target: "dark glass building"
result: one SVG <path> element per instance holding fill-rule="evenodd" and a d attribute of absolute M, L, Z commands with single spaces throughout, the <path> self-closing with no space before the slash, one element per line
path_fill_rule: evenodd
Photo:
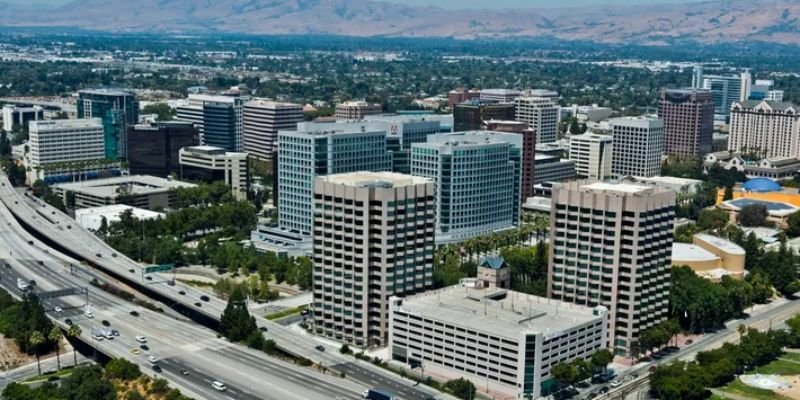
<path fill-rule="evenodd" d="M 485 121 L 494 120 L 515 120 L 515 103 L 499 103 L 495 101 L 477 100 L 474 99 L 469 101 L 456 105 L 454 109 L 454 132 L 474 130 L 480 130 Z"/>
<path fill-rule="evenodd" d="M 110 89 L 80 90 L 77 105 L 78 118 L 102 118 L 104 129 L 105 157 L 111 159 L 127 158 L 127 141 L 125 137 L 128 127 L 138 123 L 138 111 L 139 105 L 134 92 L 126 90 Z"/>
<path fill-rule="evenodd" d="M 179 150 L 184 147 L 195 146 L 199 144 L 199 133 L 192 123 L 186 122 L 168 121 L 170 122 L 160 122 L 149 125 L 138 125 L 130 127 L 127 133 L 128 163 L 131 175 L 150 175 L 162 177 L 166 177 L 172 173 L 180 174 Z"/>
<path fill-rule="evenodd" d="M 666 89 L 662 91 L 659 103 L 658 115 L 663 121 L 663 153 L 667 155 L 701 157 L 711 152 L 713 139 L 715 106 L 713 96 L 711 91 L 699 89 Z"/>

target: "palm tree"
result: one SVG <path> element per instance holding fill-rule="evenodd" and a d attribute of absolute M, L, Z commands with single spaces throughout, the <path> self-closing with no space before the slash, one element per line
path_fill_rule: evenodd
<path fill-rule="evenodd" d="M 39 352 L 39 346 L 47 341 L 41 331 L 35 330 L 30 333 L 31 334 L 29 338 L 29 344 L 33 349 L 36 355 L 37 363 L 38 375 L 41 375 L 40 359 Z"/>
<path fill-rule="evenodd" d="M 67 336 L 74 338 L 79 337 L 82 333 L 81 328 L 77 325 L 71 325 L 68 330 L 67 332 Z M 74 366 L 77 366 L 77 355 L 76 346 L 73 345 Z"/>
<path fill-rule="evenodd" d="M 57 326 L 53 326 L 53 328 L 48 332 L 47 339 L 55 343 L 55 347 L 57 355 L 57 370 L 61 371 L 60 370 L 60 342 L 62 335 L 61 329 Z"/>

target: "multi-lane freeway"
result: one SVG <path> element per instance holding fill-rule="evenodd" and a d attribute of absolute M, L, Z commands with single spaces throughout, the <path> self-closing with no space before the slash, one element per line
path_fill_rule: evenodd
<path fill-rule="evenodd" d="M 78 259 L 88 261 L 102 271 L 145 293 L 153 294 L 171 306 L 180 305 L 184 311 L 189 310 L 192 315 L 201 315 L 208 320 L 217 321 L 227 303 L 210 294 L 188 286 L 167 284 L 170 275 L 156 274 L 143 275 L 142 270 L 143 266 L 112 249 L 93 234 L 80 227 L 74 220 L 52 207 L 32 197 L 21 194 L 12 187 L 5 176 L 0 176 L 0 202 L 5 209 L 30 230 L 65 253 Z M 422 386 L 415 386 L 413 382 L 361 361 L 339 354 L 338 349 L 305 335 L 301 335 L 281 325 L 257 316 L 258 325 L 267 329 L 265 335 L 276 342 L 279 347 L 292 354 L 310 359 L 331 370 L 344 373 L 348 378 L 356 379 L 363 385 L 355 385 L 361 389 L 365 386 L 382 388 L 393 392 L 401 399 L 426 399 L 441 395 L 432 389 Z M 41 249 L 40 253 L 55 252 L 37 239 L 33 239 L 34 246 L 24 240 L 13 246 L 25 249 Z M 317 382 L 316 389 L 330 396 L 345 398 L 345 391 L 341 393 L 320 386 L 318 376 L 310 379 Z M 203 343 L 199 338 L 215 337 L 214 333 L 203 329 L 191 343 Z M 198 367 L 213 364 L 218 355 L 196 360 Z M 79 264 L 77 259 L 63 260 L 58 261 L 59 268 L 71 263 L 77 269 Z M 260 354 L 256 354 L 262 364 L 278 362 Z M 243 364 L 247 358 L 239 357 L 228 357 Z M 14 237 L 18 232 L 3 232 L 3 236 Z M 348 387 L 351 398 L 355 388 L 350 381 Z M 304 386 L 293 393 L 304 393 L 309 389 Z M 294 398 L 267 395 L 258 398 Z M 298 374 L 310 374 L 309 370 L 300 368 Z M 270 369 L 265 365 L 261 365 L 268 378 Z M 292 381 L 299 378 L 289 375 L 286 380 Z M 58 288 L 63 288 L 63 282 L 56 280 Z M 299 398 L 317 398 L 313 396 L 300 396 Z M 325 351 L 317 350 L 318 346 L 323 346 Z M 235 390 L 232 380 L 228 386 Z M 184 329 L 185 324 L 175 329 Z M 232 368 L 228 371 L 236 371 L 240 369 Z M 187 354 L 184 359 L 192 359 Z M 202 328 L 191 326 L 194 330 Z"/>

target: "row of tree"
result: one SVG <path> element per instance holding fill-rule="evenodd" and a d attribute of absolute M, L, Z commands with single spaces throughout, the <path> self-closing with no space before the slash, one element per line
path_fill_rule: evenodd
<path fill-rule="evenodd" d="M 614 357 L 612 353 L 606 349 L 602 349 L 592 354 L 589 359 L 575 358 L 569 362 L 556 364 L 551 369 L 551 376 L 561 386 L 568 386 L 591 378 L 597 375 L 605 373 L 607 366 L 612 362 Z"/>

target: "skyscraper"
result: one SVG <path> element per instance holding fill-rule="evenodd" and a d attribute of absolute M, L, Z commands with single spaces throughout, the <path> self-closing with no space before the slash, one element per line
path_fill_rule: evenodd
<path fill-rule="evenodd" d="M 570 137 L 569 158 L 575 161 L 575 170 L 578 177 L 602 180 L 611 177 L 612 155 L 613 140 L 611 136 L 589 133 L 581 135 L 574 135 Z"/>
<path fill-rule="evenodd" d="M 69 181 L 76 177 L 86 177 L 85 173 L 104 169 L 109 166 L 102 162 L 105 156 L 103 119 L 98 118 L 81 119 L 29 121 L 29 151 L 26 158 L 28 172 L 27 177 L 30 184 L 39 179 L 49 184 L 59 182 Z"/>
<path fill-rule="evenodd" d="M 609 345 L 620 355 L 627 354 L 636 342 L 641 332 L 664 321 L 667 317 L 670 279 L 675 193 L 658 187 L 631 184 L 578 181 L 554 186 L 550 219 L 550 254 L 548 278 L 548 297 L 587 306 L 603 305 L 610 310 Z"/>
<path fill-rule="evenodd" d="M 316 177 L 332 174 L 360 171 L 391 171 L 392 155 L 386 151 L 386 130 L 369 130 L 366 125 L 344 124 L 340 127 L 332 124 L 299 123 L 297 131 L 279 131 L 278 168 L 279 201 L 278 206 L 280 228 L 311 236 L 313 215 L 313 182 Z"/>
<path fill-rule="evenodd" d="M 725 120 L 729 117 L 732 104 L 737 101 L 743 101 L 749 98 L 751 90 L 752 78 L 750 72 L 743 72 L 739 74 L 717 75 L 705 75 L 701 67 L 695 67 L 693 75 L 692 87 L 696 89 L 703 89 L 711 91 L 715 107 L 715 119 L 721 120 Z"/>
<path fill-rule="evenodd" d="M 416 176 L 428 177 L 434 181 L 437 189 L 436 196 L 437 215 L 436 240 L 438 244 L 462 241 L 479 235 L 511 228 L 519 224 L 522 137 L 516 134 L 479 131 L 475 132 L 460 132 L 429 137 L 427 143 L 412 144 L 411 173 Z"/>
<path fill-rule="evenodd" d="M 101 118 L 103 123 L 104 135 L 105 157 L 110 159 L 127 158 L 126 135 L 128 126 L 135 125 L 138 121 L 139 106 L 134 92 L 128 90 L 110 89 L 92 89 L 79 91 L 79 96 L 77 104 L 77 112 L 78 118 Z"/>
<path fill-rule="evenodd" d="M 522 136 L 521 192 L 520 200 L 522 204 L 529 198 L 534 196 L 535 157 L 537 140 L 537 134 L 535 130 L 528 127 L 527 123 L 516 121 L 510 121 L 490 120 L 485 122 L 484 128 L 489 131 L 515 133 Z"/>
<path fill-rule="evenodd" d="M 166 177 L 173 173 L 177 175 L 180 171 L 179 152 L 182 147 L 199 145 L 199 136 L 197 130 L 192 123 L 177 121 L 166 121 L 145 125 L 136 125 L 128 128 L 127 140 L 129 172 L 133 175 L 150 175 L 162 177 Z"/>
<path fill-rule="evenodd" d="M 663 146 L 663 123 L 660 119 L 653 117 L 624 117 L 611 120 L 613 142 L 612 161 L 612 174 L 619 177 L 634 176 L 649 177 L 659 175 L 661 168 L 661 158 Z"/>
<path fill-rule="evenodd" d="M 560 110 L 557 100 L 552 97 L 543 97 L 523 96 L 516 99 L 516 111 L 515 109 L 516 120 L 527 123 L 529 127 L 537 132 L 537 143 L 548 143 L 557 141 L 558 125 Z"/>
<path fill-rule="evenodd" d="M 731 115 L 728 150 L 734 152 L 751 153 L 763 158 L 787 157 L 800 158 L 800 118 L 797 107 L 791 103 L 781 103 L 769 101 L 750 101 L 735 102 L 731 111 Z"/>
<path fill-rule="evenodd" d="M 362 99 L 362 100 L 342 102 L 336 105 L 335 116 L 337 120 L 359 120 L 364 118 L 364 116 L 381 114 L 383 112 L 381 104 L 373 103 L 369 103 Z"/>
<path fill-rule="evenodd" d="M 663 154 L 670 155 L 700 157 L 712 151 L 712 147 L 714 116 L 714 104 L 711 92 L 706 90 L 692 89 L 681 90 L 671 89 L 664 89 L 661 93 L 658 114 L 663 123 Z"/>
<path fill-rule="evenodd" d="M 243 150 L 256 158 L 264 160 L 271 160 L 273 151 L 277 149 L 277 133 L 281 130 L 293 130 L 297 128 L 297 123 L 303 121 L 303 107 L 297 104 L 268 101 L 261 99 L 255 99 L 244 103 L 242 120 L 243 132 Z"/>
<path fill-rule="evenodd" d="M 422 292 L 432 285 L 435 214 L 434 184 L 428 179 L 389 172 L 354 172 L 316 178 L 313 185 L 314 269 L 313 309 L 314 307 L 314 332 L 363 347 L 387 343 L 390 298 Z"/>
<path fill-rule="evenodd" d="M 242 124 L 243 104 L 246 98 L 240 97 L 197 94 L 190 94 L 185 104 L 178 106 L 176 119 L 191 122 L 199 129 L 201 144 L 223 148 L 229 151 L 241 151 L 242 145 Z"/>

